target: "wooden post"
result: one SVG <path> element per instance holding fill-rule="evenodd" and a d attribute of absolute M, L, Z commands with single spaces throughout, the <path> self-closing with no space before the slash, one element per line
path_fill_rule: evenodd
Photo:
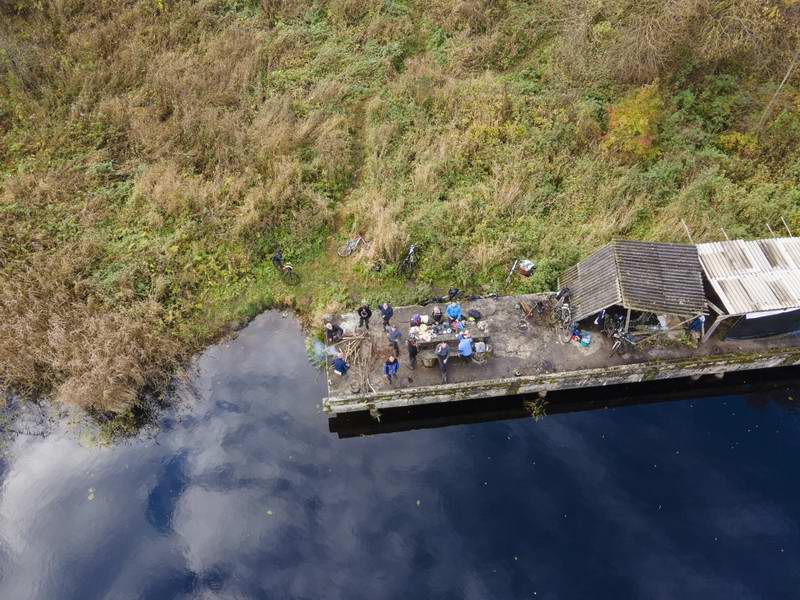
<path fill-rule="evenodd" d="M 756 130 L 756 135 L 760 135 L 763 126 L 770 112 L 773 105 L 786 83 L 789 79 L 795 67 L 800 59 L 800 48 L 798 48 L 786 73 L 778 88 L 765 108 L 759 120 Z"/>
<path fill-rule="evenodd" d="M 724 320 L 730 317 L 732 315 L 719 315 L 717 319 L 711 326 L 705 334 L 705 335 L 701 341 L 706 342 L 712 335 L 721 323 Z"/>
<path fill-rule="evenodd" d="M 687 236 L 689 239 L 690 243 L 694 243 L 690 232 L 686 223 L 684 219 L 681 219 L 681 223 L 683 226 Z"/>
<path fill-rule="evenodd" d="M 788 233 L 790 237 L 793 237 L 793 235 L 786 221 L 783 216 L 781 218 L 782 222 Z"/>
<path fill-rule="evenodd" d="M 627 312 L 625 324 L 625 330 L 626 334 L 628 332 L 631 315 L 631 309 L 628 309 Z"/>

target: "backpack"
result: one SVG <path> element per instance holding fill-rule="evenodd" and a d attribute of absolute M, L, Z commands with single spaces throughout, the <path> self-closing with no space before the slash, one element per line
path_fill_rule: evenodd
<path fill-rule="evenodd" d="M 476 322 L 480 320 L 482 317 L 481 313 L 478 310 L 474 309 L 469 309 L 467 315 L 471 318 L 475 320 Z"/>

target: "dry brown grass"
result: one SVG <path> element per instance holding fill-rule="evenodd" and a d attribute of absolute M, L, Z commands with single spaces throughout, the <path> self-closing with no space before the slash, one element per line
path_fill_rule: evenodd
<path fill-rule="evenodd" d="M 83 407 L 118 412 L 130 407 L 139 392 L 146 387 L 165 384 L 180 356 L 180 347 L 174 337 L 167 332 L 160 318 L 161 308 L 153 301 L 137 302 L 124 309 L 109 310 L 94 294 L 85 273 L 99 250 L 86 243 L 52 252 L 37 254 L 26 268 L 18 270 L 14 278 L 0 277 L 0 317 L 5 325 L 0 330 L 0 382 L 23 394 L 54 392 L 59 401 Z"/>
<path fill-rule="evenodd" d="M 697 64 L 714 65 L 724 61 L 734 61 L 758 69 L 781 68 L 800 40 L 800 9 L 795 2 L 744 0 L 733 2 L 719 2 L 715 0 L 621 0 L 605 3 L 588 0 L 570 0 L 561 7 L 563 41 L 559 50 L 559 56 L 567 71 L 577 78 L 598 76 L 598 66 L 604 66 L 621 81 L 646 82 L 671 72 L 690 59 Z"/>
<path fill-rule="evenodd" d="M 402 254 L 409 240 L 408 232 L 402 215 L 404 204 L 402 200 L 391 200 L 382 190 L 370 188 L 359 192 L 356 196 L 351 198 L 349 210 L 354 222 L 354 229 L 361 232 L 364 237 L 370 241 L 370 245 L 363 255 L 371 261 L 383 259 L 395 262 Z"/>

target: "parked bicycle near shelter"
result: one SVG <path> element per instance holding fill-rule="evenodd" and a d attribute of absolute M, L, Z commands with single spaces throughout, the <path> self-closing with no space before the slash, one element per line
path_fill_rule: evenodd
<path fill-rule="evenodd" d="M 558 334 L 559 340 L 563 343 L 567 343 L 571 340 L 573 331 L 575 324 L 572 318 L 572 313 L 569 302 L 570 298 L 570 292 L 569 288 L 563 288 L 555 295 L 555 303 L 552 307 L 551 314 L 551 321 Z"/>

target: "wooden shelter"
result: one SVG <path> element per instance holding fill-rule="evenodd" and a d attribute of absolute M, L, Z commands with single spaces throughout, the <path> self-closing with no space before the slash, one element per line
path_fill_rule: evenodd
<path fill-rule="evenodd" d="M 701 268 L 696 247 L 691 245 L 620 240 L 610 243 L 566 271 L 561 278 L 560 286 L 570 288 L 570 303 L 573 319 L 579 321 L 607 308 L 617 305 L 628 309 L 628 317 L 632 310 L 672 315 L 688 318 L 707 313 Z"/>

